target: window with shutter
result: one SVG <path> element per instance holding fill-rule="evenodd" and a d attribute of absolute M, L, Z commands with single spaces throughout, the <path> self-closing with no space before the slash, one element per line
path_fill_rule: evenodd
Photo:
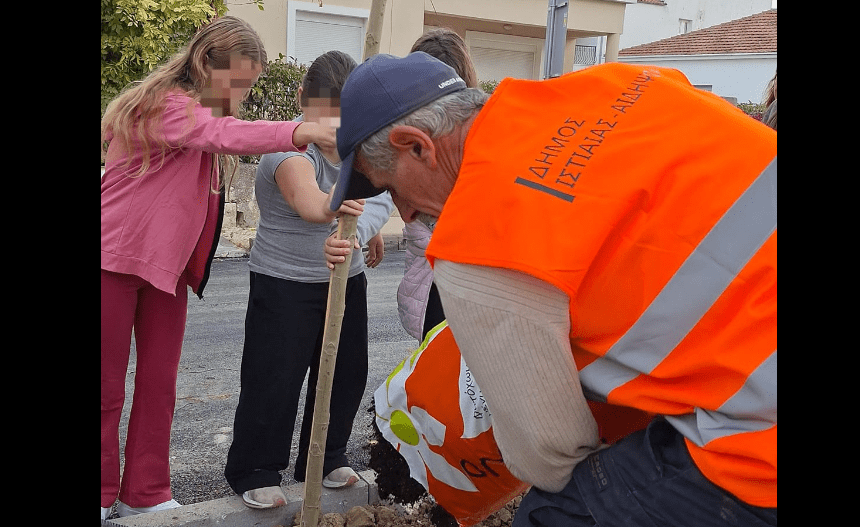
<path fill-rule="evenodd" d="M 362 61 L 365 27 L 369 11 L 364 9 L 347 8 L 336 6 L 328 6 L 321 8 L 315 3 L 304 6 L 302 2 L 290 2 L 288 7 L 287 54 L 301 63 L 309 65 L 319 56 L 328 51 L 339 50 L 349 54 L 358 64 Z"/>
<path fill-rule="evenodd" d="M 544 39 L 467 31 L 465 40 L 478 76 L 480 81 L 499 81 L 506 77 L 529 79 L 540 79 L 540 72 Z"/>
<path fill-rule="evenodd" d="M 475 65 L 477 75 L 480 80 L 500 80 L 506 77 L 510 77 L 528 79 L 532 78 L 533 67 L 536 55 L 532 52 L 497 49 L 474 46 L 470 48 L 470 54 Z"/>
<path fill-rule="evenodd" d="M 575 50 L 574 65 L 592 65 L 596 64 L 597 58 L 597 46 L 575 45 Z"/>

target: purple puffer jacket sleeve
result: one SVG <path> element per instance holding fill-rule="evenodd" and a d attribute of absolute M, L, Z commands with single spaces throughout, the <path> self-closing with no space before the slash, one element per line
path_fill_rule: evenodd
<path fill-rule="evenodd" d="M 413 337 L 421 341 L 426 308 L 430 289 L 433 279 L 433 271 L 425 256 L 425 250 L 431 237 L 431 232 L 429 228 L 419 221 L 414 221 L 405 225 L 403 232 L 406 245 L 405 272 L 397 291 L 398 313 L 402 326 Z"/>

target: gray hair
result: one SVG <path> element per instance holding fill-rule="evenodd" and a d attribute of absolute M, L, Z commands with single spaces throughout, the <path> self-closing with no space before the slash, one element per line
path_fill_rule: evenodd
<path fill-rule="evenodd" d="M 359 145 L 358 150 L 369 165 L 384 173 L 391 173 L 394 167 L 395 153 L 389 142 L 389 134 L 397 125 L 413 126 L 428 134 L 432 139 L 449 134 L 480 110 L 490 96 L 479 88 L 467 88 L 442 97 L 416 110 L 374 133 Z"/>

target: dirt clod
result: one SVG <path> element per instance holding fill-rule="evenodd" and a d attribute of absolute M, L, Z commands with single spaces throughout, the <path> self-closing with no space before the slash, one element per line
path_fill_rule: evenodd
<path fill-rule="evenodd" d="M 346 514 L 345 517 L 346 524 L 350 527 L 373 527 L 377 525 L 376 519 L 372 511 L 360 506 L 352 507 Z"/>

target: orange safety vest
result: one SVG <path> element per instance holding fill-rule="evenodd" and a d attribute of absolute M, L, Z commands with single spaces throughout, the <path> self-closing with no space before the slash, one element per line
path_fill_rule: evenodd
<path fill-rule="evenodd" d="M 570 343 L 587 398 L 665 416 L 685 437 L 692 459 L 708 479 L 752 506 L 777 507 L 777 336 L 776 133 L 715 95 L 694 88 L 679 71 L 659 67 L 610 63 L 544 81 L 504 79 L 468 131 L 460 174 L 441 214 L 426 253 L 432 264 L 436 259 L 517 270 L 551 283 L 570 296 Z"/>

